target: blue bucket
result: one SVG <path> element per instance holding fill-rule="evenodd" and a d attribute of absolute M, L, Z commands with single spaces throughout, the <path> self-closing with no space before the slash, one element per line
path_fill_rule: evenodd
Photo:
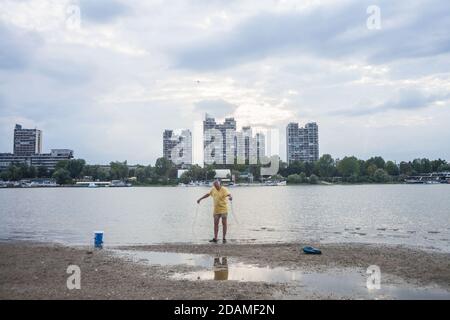
<path fill-rule="evenodd" d="M 97 248 L 102 248 L 103 246 L 103 238 L 104 232 L 102 231 L 95 231 L 94 234 L 94 246 Z"/>

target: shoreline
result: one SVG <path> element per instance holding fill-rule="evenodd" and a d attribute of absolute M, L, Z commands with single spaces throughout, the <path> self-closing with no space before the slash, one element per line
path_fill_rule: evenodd
<path fill-rule="evenodd" d="M 134 188 L 157 187 L 180 187 L 184 188 L 201 187 L 211 187 L 208 185 L 196 185 L 192 186 L 188 185 L 181 186 L 176 183 L 174 184 L 137 184 L 129 186 L 107 186 L 109 187 L 101 186 L 92 187 L 86 186 L 69 185 L 43 186 L 4 186 L 0 185 L 0 189 L 43 189 L 66 188 L 115 188 Z M 287 183 L 286 185 L 282 185 L 282 187 L 305 186 L 352 186 L 381 185 L 449 185 L 450 183 L 446 182 L 432 183 L 433 184 L 423 183 L 417 183 L 395 182 L 353 182 L 355 183 L 345 182 L 333 183 L 320 180 L 318 183 Z M 240 184 L 238 184 L 230 187 L 240 187 L 238 188 L 247 187 L 276 187 L 273 185 L 266 185 L 263 183 L 256 183 L 248 184 L 244 183 Z"/>
<path fill-rule="evenodd" d="M 70 247 L 53 243 L 17 242 L 0 242 L 0 299 L 261 299 L 355 299 L 360 298 L 356 293 L 336 295 L 330 279 L 323 282 L 327 287 L 326 291 L 300 289 L 295 280 L 282 283 L 259 281 L 224 281 L 204 280 L 194 281 L 172 278 L 178 274 L 188 274 L 203 268 L 195 265 L 161 264 L 153 264 L 145 259 L 136 260 L 117 253 L 130 253 L 167 252 L 200 255 L 213 259 L 218 256 L 227 257 L 232 263 L 230 268 L 246 266 L 263 270 L 298 270 L 318 279 L 335 274 L 342 279 L 346 272 L 355 272 L 363 274 L 369 265 L 378 265 L 383 275 L 383 283 L 392 287 L 399 286 L 413 290 L 427 288 L 436 288 L 447 293 L 450 300 L 450 254 L 417 250 L 400 246 L 349 244 L 321 244 L 322 255 L 305 255 L 300 252 L 301 243 L 251 244 L 168 244 L 108 247 L 102 250 L 95 250 L 91 247 L 83 246 Z M 67 277 L 66 268 L 72 264 L 78 265 L 82 273 L 82 290 L 68 290 L 66 286 Z"/>

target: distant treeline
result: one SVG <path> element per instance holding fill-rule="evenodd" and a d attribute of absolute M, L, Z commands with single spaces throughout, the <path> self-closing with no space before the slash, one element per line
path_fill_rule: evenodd
<path fill-rule="evenodd" d="M 212 180 L 215 175 L 215 169 L 228 168 L 238 181 L 247 180 L 249 175 L 256 181 L 260 180 L 260 165 L 245 165 L 241 164 L 229 165 L 210 165 L 203 168 L 195 164 L 178 179 L 177 174 L 177 168 L 171 161 L 164 158 L 158 158 L 154 165 L 138 165 L 131 168 L 127 165 L 127 161 L 121 162 L 111 162 L 109 166 L 92 165 L 86 164 L 85 160 L 81 159 L 64 160 L 59 162 L 54 170 L 50 171 L 43 167 L 31 167 L 25 164 L 15 164 L 0 172 L 0 179 L 6 181 L 17 181 L 22 179 L 45 178 L 54 178 L 58 184 L 70 184 L 79 179 L 90 177 L 96 181 L 121 180 L 133 179 L 135 184 L 141 185 L 154 184 L 175 184 L 179 182 L 187 183 L 193 181 Z M 376 156 L 364 161 L 353 156 L 336 161 L 331 155 L 325 154 L 317 162 L 294 162 L 289 165 L 281 161 L 278 174 L 272 177 L 273 181 L 285 179 L 291 184 L 302 183 L 316 183 L 320 180 L 332 182 L 364 183 L 369 182 L 378 182 L 382 183 L 400 181 L 406 176 L 424 174 L 441 171 L 450 171 L 450 164 L 441 159 L 431 160 L 424 158 L 411 161 L 403 161 L 397 164 L 392 161 L 385 161 L 382 157 Z"/>
<path fill-rule="evenodd" d="M 367 160 L 361 160 L 353 156 L 345 157 L 337 162 L 330 154 L 325 154 L 317 162 L 294 162 L 289 165 L 283 164 L 279 172 L 280 176 L 287 177 L 288 183 L 299 183 L 316 182 L 319 178 L 326 181 L 333 182 L 364 183 L 371 182 L 385 183 L 389 182 L 402 181 L 406 176 L 426 174 L 441 171 L 450 171 L 450 165 L 443 159 L 431 160 L 424 158 L 411 161 L 403 161 L 397 164 L 392 161 L 386 161 L 380 156 L 373 157 Z M 308 177 L 313 177 L 311 182 Z"/>

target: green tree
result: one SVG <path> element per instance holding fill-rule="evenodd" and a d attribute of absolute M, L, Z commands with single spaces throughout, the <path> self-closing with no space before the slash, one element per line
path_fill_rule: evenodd
<path fill-rule="evenodd" d="M 170 174 L 171 169 L 174 168 L 174 164 L 169 160 L 165 158 L 161 157 L 156 160 L 155 166 L 156 174 L 161 177 L 168 177 Z"/>
<path fill-rule="evenodd" d="M 124 180 L 128 178 L 128 168 L 127 161 L 121 162 L 115 161 L 117 162 L 111 162 L 110 165 L 110 175 L 112 180 Z"/>
<path fill-rule="evenodd" d="M 152 183 L 157 183 L 158 181 L 158 177 L 156 173 L 156 169 L 150 165 L 148 165 L 145 169 L 146 178 Z"/>
<path fill-rule="evenodd" d="M 311 176 L 309 175 L 313 174 L 314 168 L 314 163 L 312 162 L 305 162 L 304 165 L 304 172 L 307 176 Z"/>
<path fill-rule="evenodd" d="M 4 170 L 0 172 L 0 180 L 7 181 L 11 180 L 9 173 L 7 170 Z"/>
<path fill-rule="evenodd" d="M 145 183 L 147 180 L 146 168 L 142 166 L 140 166 L 136 168 L 135 173 L 136 178 L 139 183 Z"/>
<path fill-rule="evenodd" d="M 411 162 L 408 162 L 402 161 L 399 166 L 399 168 L 400 174 L 405 175 L 411 175 L 413 170 Z"/>
<path fill-rule="evenodd" d="M 280 160 L 279 165 L 279 172 L 282 176 L 287 177 L 289 175 L 287 163 Z M 243 171 L 245 170 L 241 170 L 239 171 Z"/>
<path fill-rule="evenodd" d="M 187 171 L 183 173 L 180 177 L 180 179 L 179 179 L 181 183 L 187 184 L 191 182 L 192 180 L 192 178 L 189 172 L 190 171 Z"/>
<path fill-rule="evenodd" d="M 69 173 L 72 179 L 80 178 L 84 168 L 85 164 L 85 160 L 81 159 L 71 159 L 69 160 L 65 160 L 59 161 L 56 165 L 55 170 L 61 169 L 65 169 L 70 172 Z"/>
<path fill-rule="evenodd" d="M 62 160 L 57 162 L 55 167 L 55 171 L 59 169 L 67 169 L 67 167 L 69 160 Z"/>
<path fill-rule="evenodd" d="M 377 169 L 374 174 L 374 180 L 377 182 L 381 183 L 388 182 L 392 180 L 390 176 L 389 176 L 385 170 L 380 168 L 381 169 Z"/>
<path fill-rule="evenodd" d="M 444 171 L 450 171 L 450 164 L 448 163 L 444 163 L 446 164 L 442 164 L 439 166 L 437 171 L 441 172 Z"/>
<path fill-rule="evenodd" d="M 30 178 L 30 168 L 27 163 L 20 163 L 16 165 L 18 169 L 20 172 L 20 174 L 19 174 L 21 178 L 17 180 L 23 179 Z"/>
<path fill-rule="evenodd" d="M 366 161 L 366 166 L 372 165 L 372 164 L 376 166 L 378 168 L 384 169 L 385 167 L 385 160 L 380 156 L 374 156 L 376 157 L 372 157 Z"/>
<path fill-rule="evenodd" d="M 446 171 L 442 169 L 448 166 L 446 161 L 441 159 L 439 159 L 431 161 L 431 166 L 432 172 L 433 172 Z"/>
<path fill-rule="evenodd" d="M 96 172 L 93 178 L 100 181 L 107 181 L 111 179 L 110 176 L 110 169 L 105 168 L 101 168 L 99 165 L 98 168 L 95 172 Z"/>
<path fill-rule="evenodd" d="M 37 169 L 37 177 L 40 178 L 47 178 L 49 177 L 49 173 L 47 168 L 43 166 L 39 166 Z"/>
<path fill-rule="evenodd" d="M 321 177 L 331 177 L 334 175 L 335 171 L 335 162 L 331 155 L 327 154 L 323 154 L 317 162 L 316 164 L 318 169 L 318 172 Z"/>
<path fill-rule="evenodd" d="M 422 163 L 421 159 L 414 159 L 412 163 L 412 165 L 413 173 L 418 174 L 422 173 Z"/>
<path fill-rule="evenodd" d="M 366 169 L 366 174 L 369 176 L 374 176 L 375 173 L 378 169 L 376 165 L 372 163 L 373 164 L 369 164 Z"/>
<path fill-rule="evenodd" d="M 37 177 L 37 171 L 36 167 L 32 166 L 31 166 L 28 168 L 28 172 L 27 177 L 32 179 Z"/>
<path fill-rule="evenodd" d="M 52 178 L 56 180 L 56 183 L 61 185 L 66 184 L 68 184 L 72 182 L 71 175 L 70 177 L 70 173 L 67 169 L 61 168 L 59 168 L 53 173 Z"/>
<path fill-rule="evenodd" d="M 302 171 L 299 175 L 300 183 L 307 183 L 308 181 L 308 180 L 305 173 L 303 172 Z"/>
<path fill-rule="evenodd" d="M 312 174 L 309 178 L 309 183 L 312 184 L 318 184 L 319 180 L 318 177 L 314 174 Z"/>
<path fill-rule="evenodd" d="M 108 180 L 109 178 L 109 170 L 98 165 L 85 165 L 81 174 L 83 176 L 87 176 L 92 177 L 93 180 L 98 181 L 96 180 L 103 181 Z"/>
<path fill-rule="evenodd" d="M 298 161 L 294 161 L 290 163 L 287 169 L 287 173 L 288 175 L 293 174 L 300 174 L 301 172 L 305 172 L 305 163 L 303 162 Z"/>
<path fill-rule="evenodd" d="M 385 167 L 386 172 L 390 175 L 393 176 L 398 176 L 399 174 L 399 169 L 397 165 L 392 161 L 387 161 Z"/>
<path fill-rule="evenodd" d="M 190 169 L 188 170 L 190 178 L 194 181 L 204 181 L 207 175 L 207 169 L 205 168 L 203 168 L 198 165 L 192 165 Z"/>
<path fill-rule="evenodd" d="M 216 172 L 213 166 L 206 166 L 206 174 L 207 180 L 213 180 L 215 178 L 216 174 Z"/>
<path fill-rule="evenodd" d="M 72 159 L 68 161 L 66 168 L 69 171 L 71 178 L 75 179 L 81 177 L 81 174 L 86 163 L 85 164 L 85 160 L 81 159 Z"/>
<path fill-rule="evenodd" d="M 342 176 L 346 177 L 355 176 L 357 177 L 359 174 L 359 163 L 357 158 L 353 156 L 349 157 L 345 157 L 340 161 L 339 162 L 337 166 L 338 171 Z"/>
<path fill-rule="evenodd" d="M 292 174 L 287 177 L 287 183 L 290 184 L 297 184 L 302 183 L 301 180 L 300 176 L 297 174 Z"/>
<path fill-rule="evenodd" d="M 430 160 L 425 158 L 423 158 L 422 160 L 421 158 L 421 163 L 422 173 L 431 173 L 432 171 L 432 165 Z"/>
<path fill-rule="evenodd" d="M 13 181 L 17 181 L 23 179 L 24 177 L 24 170 L 23 170 L 18 166 L 14 165 L 10 165 L 8 168 L 7 172 L 8 172 L 9 179 Z"/>

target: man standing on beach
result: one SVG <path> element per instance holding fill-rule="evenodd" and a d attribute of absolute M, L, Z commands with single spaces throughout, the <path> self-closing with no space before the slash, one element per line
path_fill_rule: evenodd
<path fill-rule="evenodd" d="M 227 188 L 222 187 L 219 180 L 215 180 L 210 192 L 206 194 L 196 201 L 198 204 L 204 199 L 210 196 L 213 198 L 214 211 L 213 215 L 214 219 L 214 238 L 209 242 L 217 243 L 218 232 L 219 226 L 219 220 L 222 219 L 223 239 L 223 243 L 226 243 L 227 221 L 228 205 L 227 203 L 228 197 L 230 201 L 232 201 L 232 197 Z"/>

